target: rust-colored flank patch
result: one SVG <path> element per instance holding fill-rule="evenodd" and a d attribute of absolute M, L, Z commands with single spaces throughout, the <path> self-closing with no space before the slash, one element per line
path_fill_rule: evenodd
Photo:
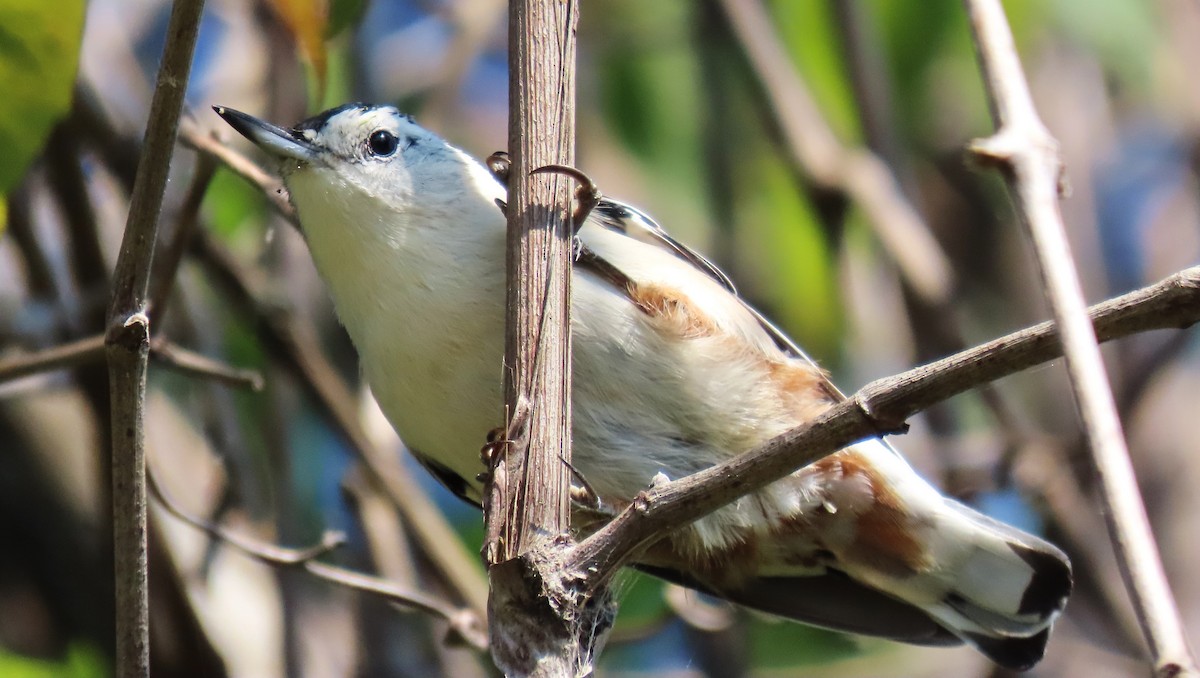
<path fill-rule="evenodd" d="M 832 402 L 825 387 L 826 377 L 821 369 L 809 363 L 796 360 L 779 361 L 768 360 L 768 378 L 779 390 L 781 399 L 801 422 L 814 417 L 829 407 Z"/>
<path fill-rule="evenodd" d="M 659 319 L 684 338 L 695 338 L 717 334 L 717 329 L 710 319 L 700 311 L 692 308 L 686 295 L 676 290 L 655 284 L 637 283 L 630 281 L 628 285 L 628 293 L 631 300 L 647 315 Z"/>
<path fill-rule="evenodd" d="M 851 448 L 816 462 L 811 469 L 814 474 L 830 476 L 832 482 L 845 482 L 860 478 L 864 481 L 873 499 L 869 506 L 852 508 L 856 512 L 855 537 L 845 556 L 850 560 L 857 560 L 885 572 L 900 576 L 910 575 L 919 571 L 926 565 L 925 550 L 914 531 L 918 527 L 909 516 L 902 502 L 888 483 L 862 454 Z"/>

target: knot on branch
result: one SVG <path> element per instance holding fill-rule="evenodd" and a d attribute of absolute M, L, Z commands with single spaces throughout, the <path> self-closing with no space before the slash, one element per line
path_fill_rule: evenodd
<path fill-rule="evenodd" d="M 1065 164 L 1062 160 L 1058 142 L 1045 127 L 1039 124 L 1026 123 L 1021 125 L 1007 124 L 991 136 L 974 140 L 968 144 L 967 150 L 971 158 L 981 167 L 994 167 L 1011 177 L 1029 167 L 1029 163 L 1037 163 L 1049 168 L 1050 174 L 1054 177 L 1057 194 L 1061 197 L 1069 197 L 1071 191 Z"/>
<path fill-rule="evenodd" d="M 854 404 L 862 416 L 870 422 L 873 432 L 880 437 L 888 435 L 902 435 L 908 432 L 909 426 L 903 416 L 898 417 L 890 413 L 881 411 L 873 405 L 869 394 L 860 394 L 853 396 Z"/>
<path fill-rule="evenodd" d="M 129 315 L 122 320 L 116 319 L 111 322 L 105 335 L 105 345 L 110 346 L 118 346 L 132 353 L 149 350 L 150 340 L 150 323 L 148 315 L 143 311 L 138 311 Z"/>

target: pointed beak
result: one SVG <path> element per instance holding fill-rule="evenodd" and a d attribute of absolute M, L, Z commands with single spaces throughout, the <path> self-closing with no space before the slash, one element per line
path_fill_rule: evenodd
<path fill-rule="evenodd" d="M 318 154 L 318 149 L 310 143 L 296 136 L 292 132 L 236 110 L 220 106 L 213 106 L 214 111 L 219 115 L 238 132 L 273 156 L 282 159 L 292 159 L 300 161 L 314 161 Z"/>

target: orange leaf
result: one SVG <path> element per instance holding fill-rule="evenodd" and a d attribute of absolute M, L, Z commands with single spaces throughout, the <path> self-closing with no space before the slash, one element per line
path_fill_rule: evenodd
<path fill-rule="evenodd" d="M 319 89 L 324 90 L 327 72 L 327 56 L 325 39 L 330 13 L 330 0 L 266 0 L 279 16 L 282 23 L 291 34 L 303 58 L 311 64 L 315 72 Z"/>

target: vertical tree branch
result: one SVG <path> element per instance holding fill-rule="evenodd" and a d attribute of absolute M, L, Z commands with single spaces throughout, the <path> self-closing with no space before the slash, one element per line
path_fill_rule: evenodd
<path fill-rule="evenodd" d="M 500 462 L 507 462 L 506 513 L 510 519 L 500 530 L 499 561 L 508 560 L 527 550 L 536 533 L 559 534 L 567 528 L 569 476 L 562 459 L 570 460 L 570 380 L 569 299 L 571 226 L 568 219 L 572 191 L 564 177 L 530 174 L 533 169 L 550 164 L 574 163 L 574 52 L 578 9 L 573 0 L 523 0 L 510 5 L 510 146 L 513 164 L 509 182 L 508 280 L 505 391 L 508 422 L 525 420 L 523 435 L 530 449 L 523 464 L 518 453 Z"/>
<path fill-rule="evenodd" d="M 580 642 L 558 605 L 549 602 L 547 571 L 538 567 L 569 528 L 569 498 L 571 351 L 569 330 L 571 253 L 570 188 L 567 178 L 549 174 L 530 175 L 532 170 L 551 164 L 571 165 L 574 161 L 575 44 L 579 5 L 573 0 L 512 0 L 509 11 L 510 149 L 513 164 L 509 178 L 507 258 L 507 323 L 505 364 L 506 440 L 492 451 L 493 476 L 487 502 L 485 555 L 491 582 L 489 605 L 492 652 L 498 666 L 508 675 L 573 675 L 590 661 L 590 643 Z"/>
<path fill-rule="evenodd" d="M 203 0 L 177 0 L 172 10 L 125 229 L 115 271 L 105 340 L 109 369 L 113 442 L 112 461 L 113 497 L 114 567 L 116 598 L 116 675 L 122 677 L 149 676 L 149 621 L 147 587 L 146 496 L 143 422 L 150 329 L 146 311 L 149 274 L 165 185 L 203 7 Z"/>
<path fill-rule="evenodd" d="M 1001 168 L 1017 201 L 1021 218 L 1034 245 L 1038 267 L 1052 310 L 1060 328 L 1066 365 L 1106 507 L 1105 515 L 1121 572 L 1149 647 L 1157 676 L 1196 675 L 1196 669 L 1141 498 L 1094 331 L 1089 318 L 1059 209 L 1057 192 L 1063 170 L 1056 142 L 1038 116 L 999 0 L 965 0 L 997 130 L 993 136 L 974 142 L 971 150 L 982 159 Z"/>

